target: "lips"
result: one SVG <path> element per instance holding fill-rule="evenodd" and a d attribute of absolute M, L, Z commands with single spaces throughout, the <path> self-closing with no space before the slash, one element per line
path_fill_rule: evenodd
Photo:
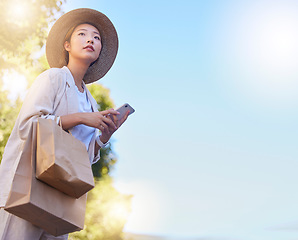
<path fill-rule="evenodd" d="M 94 47 L 91 45 L 87 45 L 87 46 L 83 48 L 85 49 L 89 49 L 93 51 L 94 51 Z"/>

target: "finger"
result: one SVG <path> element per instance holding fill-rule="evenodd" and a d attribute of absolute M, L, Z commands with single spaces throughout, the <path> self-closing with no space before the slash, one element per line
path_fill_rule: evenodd
<path fill-rule="evenodd" d="M 114 122 L 114 116 L 116 115 L 108 114 L 106 117 L 110 119 L 110 120 Z"/>
<path fill-rule="evenodd" d="M 114 123 L 115 127 L 113 127 L 113 132 L 117 130 L 119 125 L 117 116 L 115 115 L 110 115 L 109 117 L 113 123 Z"/>
<path fill-rule="evenodd" d="M 107 126 L 109 127 L 105 129 L 105 132 L 110 138 L 111 136 L 115 130 L 114 127 L 110 126 L 110 125 Z"/>
<path fill-rule="evenodd" d="M 128 111 L 127 111 L 123 118 L 120 120 L 120 126 L 126 121 L 128 117 L 130 112 Z"/>
<path fill-rule="evenodd" d="M 107 135 L 111 135 L 109 128 L 105 128 L 103 131 L 103 134 Z"/>
<path fill-rule="evenodd" d="M 116 126 L 118 126 L 118 122 L 119 120 L 117 116 L 115 115 L 110 115 L 110 117 Z"/>
<path fill-rule="evenodd" d="M 108 129 L 110 136 L 115 132 L 118 128 L 115 122 L 114 123 L 114 118 L 116 118 L 115 115 L 110 114 L 108 115 L 107 115 L 105 120 L 107 123 Z"/>
<path fill-rule="evenodd" d="M 108 125 L 103 121 L 102 120 L 99 124 L 100 127 L 104 128 L 108 128 Z"/>
<path fill-rule="evenodd" d="M 112 121 L 110 117 L 106 117 L 102 119 L 108 126 L 109 127 L 114 128 L 112 129 L 117 129 L 117 127 L 113 121 L 113 119 Z"/>
<path fill-rule="evenodd" d="M 104 127 L 100 124 L 97 128 L 102 132 L 104 132 Z"/>
<path fill-rule="evenodd" d="M 101 124 L 99 128 L 103 135 L 108 135 L 110 137 L 112 135 L 113 131 L 107 126 L 108 127 L 103 127 Z"/>
<path fill-rule="evenodd" d="M 111 134 L 116 130 L 114 125 L 113 121 L 111 119 L 111 121 L 113 124 L 109 124 L 108 122 L 107 127 L 105 130 L 107 131 L 107 133 Z"/>
<path fill-rule="evenodd" d="M 121 114 L 117 111 L 113 109 L 110 109 L 106 110 L 99 112 L 104 115 L 113 114 L 113 115 L 117 115 Z"/>

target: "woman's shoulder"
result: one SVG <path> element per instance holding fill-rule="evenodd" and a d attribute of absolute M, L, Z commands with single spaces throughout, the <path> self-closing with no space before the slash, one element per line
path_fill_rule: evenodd
<path fill-rule="evenodd" d="M 64 69 L 62 68 L 51 68 L 47 70 L 46 70 L 40 74 L 37 78 L 38 79 L 53 81 L 62 80 L 66 80 L 66 75 L 67 75 Z"/>
<path fill-rule="evenodd" d="M 35 80 L 32 85 L 31 88 L 36 90 L 43 89 L 48 89 L 48 91 L 53 90 L 56 92 L 60 89 L 63 90 L 65 87 L 67 82 L 68 77 L 66 71 L 62 68 L 51 68 L 47 70 L 46 70 L 39 75 Z"/>

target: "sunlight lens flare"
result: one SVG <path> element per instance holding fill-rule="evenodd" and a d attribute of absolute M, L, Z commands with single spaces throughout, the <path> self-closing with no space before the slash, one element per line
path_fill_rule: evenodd
<path fill-rule="evenodd" d="M 22 99 L 24 99 L 27 91 L 27 80 L 25 76 L 13 70 L 10 71 L 6 70 L 5 72 L 4 70 L 3 83 L 3 90 L 5 90 L 9 92 L 8 98 L 13 101 L 14 101 L 19 97 Z"/>
<path fill-rule="evenodd" d="M 274 4 L 270 5 L 270 9 L 266 4 L 259 4 L 251 4 L 241 16 L 237 15 L 233 16 L 226 29 L 231 34 L 229 40 L 228 45 L 231 50 L 229 54 L 233 57 L 234 64 L 231 68 L 232 75 L 230 78 L 240 92 L 247 96 L 252 100 L 261 102 L 274 107 L 278 106 L 282 108 L 291 104 L 298 99 L 297 91 L 298 89 L 298 56 L 298 27 L 298 18 L 296 12 L 289 6 Z"/>
<path fill-rule="evenodd" d="M 158 188 L 150 183 L 138 181 L 138 182 L 129 183 L 119 182 L 116 183 L 116 187 L 118 191 L 133 195 L 132 202 L 132 211 L 125 226 L 125 231 L 128 232 L 140 233 L 141 232 L 154 232 L 154 229 L 156 229 L 162 225 L 162 218 L 160 214 L 162 211 L 162 206 L 163 204 L 161 199 L 162 197 L 158 192 Z M 121 215 L 121 211 L 118 213 Z"/>
<path fill-rule="evenodd" d="M 111 217 L 111 219 L 114 219 L 121 222 L 125 222 L 127 219 L 130 213 L 126 205 L 126 204 L 120 202 L 120 203 L 114 205 L 114 206 L 110 212 L 109 213 Z"/>
<path fill-rule="evenodd" d="M 28 3 L 25 1 L 11 1 L 9 7 L 8 5 L 8 10 L 7 15 L 9 16 L 9 20 L 13 23 L 19 26 L 21 26 L 26 23 L 26 20 L 31 17 L 30 14 L 29 3 Z"/>

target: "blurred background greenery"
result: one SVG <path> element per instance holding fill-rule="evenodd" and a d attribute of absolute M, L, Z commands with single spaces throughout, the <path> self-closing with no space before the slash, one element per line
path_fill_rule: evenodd
<path fill-rule="evenodd" d="M 67 1 L 47 0 L 24 0 L 20 1 L 16 0 L 1 0 L 0 5 L 0 19 L 1 23 L 0 27 L 1 31 L 0 38 L 0 162 L 1 160 L 5 146 L 13 127 L 14 123 L 22 104 L 22 100 L 26 91 L 34 80 L 40 73 L 49 68 L 45 55 L 45 45 L 47 34 L 53 22 L 63 14 L 62 7 Z M 74 240 L 111 239 L 119 240 L 124 239 L 123 230 L 131 209 L 131 195 L 126 195 L 119 192 L 113 187 L 113 180 L 109 174 L 117 160 L 113 151 L 113 143 L 108 147 L 101 150 L 101 160 L 93 166 L 93 171 L 96 184 L 95 188 L 88 194 L 88 200 L 85 221 L 85 227 L 83 231 L 78 232 L 71 234 L 69 238 Z M 102 110 L 114 107 L 113 101 L 110 97 L 109 90 L 98 84 L 94 83 L 88 87 L 94 97 L 97 101 L 99 110 Z"/>

